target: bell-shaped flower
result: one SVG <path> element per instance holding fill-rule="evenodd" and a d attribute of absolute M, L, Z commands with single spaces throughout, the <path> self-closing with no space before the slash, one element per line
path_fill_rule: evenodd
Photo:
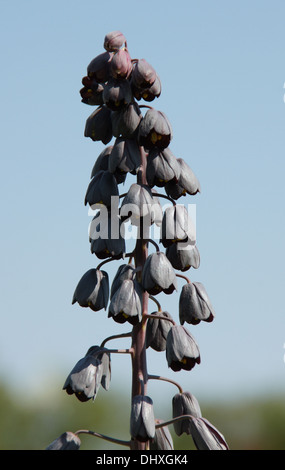
<path fill-rule="evenodd" d="M 79 449 L 81 445 L 81 441 L 77 435 L 75 433 L 71 432 L 64 432 L 47 447 L 46 450 L 77 450 Z"/>
<path fill-rule="evenodd" d="M 93 78 L 99 83 L 104 83 L 109 79 L 110 73 L 110 63 L 113 57 L 113 53 L 108 51 L 100 54 L 93 59 L 89 64 L 87 68 L 87 73 L 88 77 Z"/>
<path fill-rule="evenodd" d="M 94 346 L 89 349 L 84 357 L 78 361 L 68 376 L 64 384 L 63 389 L 70 395 L 75 394 L 79 401 L 85 402 L 91 399 L 94 400 L 101 384 L 108 389 L 111 371 L 110 366 L 110 355 L 107 349 L 98 346 Z M 104 375 L 104 380 L 101 379 Z"/>
<path fill-rule="evenodd" d="M 151 440 L 155 437 L 155 421 L 153 407 L 153 403 L 150 397 L 143 395 L 137 395 L 133 397 L 132 402 L 130 422 L 130 433 L 132 438 L 137 440 L 141 442 L 145 442 Z"/>
<path fill-rule="evenodd" d="M 154 82 L 151 86 L 147 88 L 143 88 L 143 89 L 137 86 L 131 81 L 132 90 L 135 97 L 138 101 L 142 99 L 143 99 L 148 102 L 150 102 L 157 98 L 161 95 L 161 89 L 162 89 L 161 85 L 161 81 L 158 75 L 157 76 Z"/>
<path fill-rule="evenodd" d="M 161 317 L 161 319 L 157 318 L 148 318 L 147 324 L 146 335 L 146 348 L 150 347 L 157 351 L 165 351 L 166 347 L 166 341 L 168 333 L 170 329 L 173 325 L 172 317 L 168 312 L 164 311 L 158 311 L 153 313 L 150 315 L 157 317 Z M 171 320 L 166 320 L 162 317 L 168 317 Z"/>
<path fill-rule="evenodd" d="M 180 171 L 178 181 L 173 180 L 169 182 L 165 185 L 165 189 L 168 196 L 176 200 L 182 196 L 184 196 L 187 194 L 194 195 L 201 191 L 200 184 L 198 180 L 192 170 L 186 162 L 182 159 L 178 157 L 177 161 L 180 167 Z"/>
<path fill-rule="evenodd" d="M 179 371 L 182 369 L 190 371 L 196 364 L 200 364 L 200 352 L 197 344 L 194 338 L 183 326 L 179 325 L 174 325 L 170 330 L 167 337 L 166 346 L 166 356 L 169 367 L 174 371 Z"/>
<path fill-rule="evenodd" d="M 154 295 L 164 292 L 166 294 L 171 294 L 175 290 L 177 290 L 177 280 L 175 272 L 171 264 L 163 252 L 156 252 L 149 255 L 147 258 L 143 268 L 142 275 L 142 286 L 149 294 Z"/>
<path fill-rule="evenodd" d="M 142 317 L 142 296 L 143 292 L 141 287 L 139 283 L 135 280 L 129 279 L 125 279 L 119 286 L 115 291 L 111 298 L 109 309 L 108 317 L 112 317 L 116 322 L 121 323 L 125 323 L 127 320 L 130 324 L 134 325 L 141 321 Z"/>
<path fill-rule="evenodd" d="M 108 168 L 110 173 L 121 172 L 123 175 L 129 172 L 132 174 L 136 174 L 141 164 L 141 158 L 139 146 L 135 140 L 125 139 L 119 136 L 115 142 L 109 157 Z"/>
<path fill-rule="evenodd" d="M 184 205 L 173 205 L 166 208 L 163 216 L 161 228 L 161 238 L 160 242 L 166 247 L 170 246 L 171 244 L 180 242 L 184 248 L 190 245 L 194 245 L 196 240 L 196 232 L 195 227 L 191 218 L 190 217 L 186 208 Z"/>
<path fill-rule="evenodd" d="M 193 441 L 195 445 L 198 450 L 229 450 L 228 445 L 224 437 L 209 421 L 204 418 L 200 417 L 193 417 L 190 421 L 190 428 Z"/>
<path fill-rule="evenodd" d="M 92 179 L 95 175 L 95 174 L 102 170 L 104 171 L 108 171 L 109 167 L 109 158 L 113 148 L 113 144 L 105 148 L 99 155 L 96 160 L 91 173 L 91 177 Z M 124 183 L 126 178 L 126 173 L 124 173 L 119 170 L 115 169 L 113 173 L 115 177 L 117 184 Z"/>
<path fill-rule="evenodd" d="M 112 197 L 117 196 L 118 198 L 119 194 L 118 185 L 115 176 L 108 171 L 99 170 L 94 176 L 91 180 L 88 186 L 85 197 L 85 205 L 89 204 L 91 207 L 97 204 L 101 204 L 110 209 L 112 202 Z"/>
<path fill-rule="evenodd" d="M 98 311 L 102 309 L 106 310 L 109 298 L 109 281 L 107 272 L 96 269 L 90 269 L 83 275 L 76 287 L 72 300 L 72 304 L 78 303 L 81 307 L 88 307 L 94 311 Z"/>
<path fill-rule="evenodd" d="M 171 263 L 174 269 L 184 272 L 188 270 L 192 267 L 196 270 L 200 264 L 200 255 L 198 249 L 196 245 L 190 245 L 186 247 L 179 248 L 180 243 L 174 243 L 167 248 L 165 253 L 167 257 Z"/>
<path fill-rule="evenodd" d="M 145 227 L 150 226 L 156 220 L 157 216 L 157 203 L 154 198 L 150 189 L 147 185 L 137 184 L 139 183 L 133 183 L 130 187 L 127 193 L 122 202 L 120 212 L 122 220 L 126 220 L 131 218 L 131 224 L 139 227 L 142 219 Z"/>
<path fill-rule="evenodd" d="M 117 289 L 119 288 L 123 281 L 128 279 L 130 280 L 134 280 L 135 274 L 135 268 L 132 264 L 128 263 L 130 264 L 124 264 L 120 266 L 119 267 L 117 271 L 115 276 L 114 276 L 111 288 L 110 298 L 112 298 Z"/>
<path fill-rule="evenodd" d="M 151 187 L 155 186 L 162 187 L 169 181 L 173 180 L 173 178 L 176 182 L 179 176 L 180 169 L 176 158 L 168 147 L 162 150 L 155 148 L 150 151 L 147 160 L 147 166 L 146 175 L 148 183 Z"/>
<path fill-rule="evenodd" d="M 126 48 L 122 48 L 115 53 L 114 54 L 110 63 L 110 72 L 113 78 L 118 79 L 124 79 L 128 78 L 132 71 L 132 64 L 130 55 L 127 49 Z"/>
<path fill-rule="evenodd" d="M 121 109 L 132 102 L 133 97 L 130 84 L 128 80 L 122 80 L 110 79 L 104 88 L 103 93 L 103 101 L 105 105 L 109 108 L 114 111 Z"/>
<path fill-rule="evenodd" d="M 198 418 L 202 417 L 200 406 L 195 396 L 188 392 L 183 392 L 175 395 L 172 400 L 172 414 L 173 418 L 175 418 L 184 415 L 190 415 Z M 191 432 L 190 422 L 191 420 L 190 418 L 176 421 L 173 422 L 175 432 L 179 437 L 183 432 L 190 436 Z"/>
<path fill-rule="evenodd" d="M 198 282 L 184 284 L 182 289 L 179 300 L 179 318 L 182 325 L 184 324 L 184 322 L 195 325 L 201 321 L 212 322 L 214 318 L 214 311 L 211 303 L 203 284 Z"/>
<path fill-rule="evenodd" d="M 115 52 L 117 51 L 125 44 L 126 40 L 125 36 L 119 31 L 112 31 L 105 36 L 104 41 L 104 45 L 103 43 L 105 50 L 111 52 Z"/>
<path fill-rule="evenodd" d="M 154 83 L 156 79 L 157 75 L 155 70 L 154 69 L 145 59 L 139 59 L 134 63 L 132 71 L 132 81 L 136 87 L 143 89 L 151 87 Z"/>
<path fill-rule="evenodd" d="M 126 250 L 124 235 L 124 229 L 118 216 L 111 211 L 106 211 L 100 210 L 95 216 L 90 224 L 89 233 L 89 237 L 91 252 L 95 254 L 100 259 L 104 259 L 110 257 L 117 259 L 124 258 Z"/>
<path fill-rule="evenodd" d="M 164 113 L 160 111 L 153 109 L 149 109 L 144 116 L 140 123 L 138 136 L 139 144 L 150 150 L 156 147 L 160 149 L 163 149 L 167 147 L 172 139 L 172 128 L 168 119 Z"/>
<path fill-rule="evenodd" d="M 119 111 L 113 111 L 111 116 L 113 133 L 114 137 L 121 137 L 128 139 L 135 139 L 137 135 L 139 127 L 142 117 L 141 110 L 136 102 L 132 102 Z"/>
<path fill-rule="evenodd" d="M 110 142 L 113 136 L 112 131 L 111 110 L 107 106 L 103 105 L 98 108 L 87 118 L 85 127 L 84 136 L 90 138 L 94 141 L 102 141 L 106 146 Z"/>
<path fill-rule="evenodd" d="M 163 427 L 156 428 L 154 439 L 150 442 L 150 450 L 173 450 L 174 446 L 171 434 L 167 426 L 163 426 Z M 155 420 L 155 424 L 162 424 L 164 420 L 156 419 Z"/>
<path fill-rule="evenodd" d="M 104 85 L 98 83 L 93 79 L 87 76 L 85 76 L 82 80 L 82 85 L 83 83 L 84 87 L 80 89 L 81 101 L 83 103 L 93 106 L 97 105 L 98 106 L 102 106 L 103 104 L 103 95 Z"/>

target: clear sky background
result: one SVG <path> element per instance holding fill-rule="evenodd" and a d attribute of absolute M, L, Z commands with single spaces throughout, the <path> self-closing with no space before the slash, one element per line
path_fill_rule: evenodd
<path fill-rule="evenodd" d="M 201 267 L 188 273 L 189 277 L 204 284 L 215 308 L 216 317 L 213 323 L 197 325 L 189 329 L 199 344 L 202 362 L 189 373 L 172 373 L 167 367 L 164 353 L 149 353 L 149 372 L 174 378 L 198 396 L 213 397 L 224 400 L 285 391 L 284 249 L 285 231 L 284 219 L 285 79 L 285 4 L 283 0 L 266 1 L 180 0 L 176 2 L 157 0 L 110 2 L 62 0 L 37 1 L 0 0 L 1 96 L 1 186 L 1 245 L 0 281 L 1 290 L 0 379 L 13 386 L 17 394 L 31 393 L 46 386 L 55 377 L 57 387 L 61 387 L 68 373 L 91 345 L 100 343 L 105 336 L 128 331 L 129 326 L 116 324 L 104 311 L 96 313 L 71 304 L 74 288 L 84 272 L 99 262 L 90 252 L 88 233 L 90 218 L 84 199 L 93 164 L 105 145 L 84 138 L 85 121 L 95 108 L 82 104 L 79 93 L 82 78 L 91 59 L 102 52 L 105 33 L 120 29 L 126 37 L 132 58 L 144 58 L 154 66 L 162 81 L 162 96 L 151 105 L 167 114 L 173 128 L 172 152 L 190 165 L 201 182 L 202 194 L 183 199 L 184 203 L 197 203 L 197 244 L 201 257 Z M 129 358 L 115 356 L 113 360 L 114 387 L 127 384 L 130 376 Z M 161 294 L 157 299 L 178 320 L 178 293 L 171 296 Z M 105 265 L 111 279 L 119 264 Z M 113 342 L 112 347 L 129 346 L 129 341 Z M 157 383 L 150 393 L 158 393 Z"/>

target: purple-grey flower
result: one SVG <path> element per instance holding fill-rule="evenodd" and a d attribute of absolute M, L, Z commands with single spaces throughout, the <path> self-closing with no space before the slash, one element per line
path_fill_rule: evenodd
<path fill-rule="evenodd" d="M 104 47 L 107 51 L 111 52 L 115 52 L 119 50 L 124 44 L 126 40 L 125 36 L 119 31 L 112 31 L 105 36 L 104 41 Z"/>
<path fill-rule="evenodd" d="M 149 226 L 154 222 L 158 223 L 157 218 L 158 213 L 157 208 L 157 203 L 154 198 L 150 189 L 147 185 L 133 183 L 130 187 L 127 193 L 122 202 L 121 207 L 120 213 L 123 221 L 131 218 L 131 224 L 139 227 L 142 219 L 145 226 Z"/>
<path fill-rule="evenodd" d="M 103 83 L 107 81 L 110 75 L 110 63 L 113 57 L 113 53 L 107 51 L 100 54 L 93 59 L 89 64 L 87 68 L 87 73 L 88 77 L 93 78 L 99 83 Z"/>
<path fill-rule="evenodd" d="M 114 111 L 121 109 L 127 105 L 130 104 L 133 98 L 131 88 L 129 81 L 125 79 L 123 80 L 117 80 L 111 78 L 105 86 L 103 92 L 103 101 L 105 105 L 109 108 Z"/>
<path fill-rule="evenodd" d="M 161 319 L 155 318 L 148 318 L 147 324 L 146 335 L 146 348 L 150 347 L 157 351 L 164 351 L 166 348 L 166 340 L 168 333 L 170 329 L 173 325 L 172 317 L 168 312 L 164 311 L 153 312 L 151 315 L 157 317 L 166 317 L 171 320 L 166 320 L 162 318 Z"/>
<path fill-rule="evenodd" d="M 80 448 L 81 442 L 79 438 L 75 433 L 71 432 L 64 432 L 47 447 L 46 450 L 77 450 Z"/>
<path fill-rule="evenodd" d="M 90 138 L 94 141 L 102 141 L 106 146 L 110 142 L 113 136 L 112 131 L 111 110 L 106 106 L 104 105 L 99 107 L 87 118 L 84 132 L 84 136 Z"/>
<path fill-rule="evenodd" d="M 198 450 L 229 450 L 228 445 L 224 437 L 209 421 L 204 418 L 200 417 L 193 417 L 190 421 L 190 428 L 192 437 L 195 445 Z"/>
<path fill-rule="evenodd" d="M 195 244 L 196 236 L 196 232 L 195 227 L 184 205 L 174 205 L 165 209 L 162 221 L 161 230 L 161 238 L 160 242 L 166 247 L 170 246 L 171 244 L 181 242 L 184 247 Z"/>
<path fill-rule="evenodd" d="M 91 177 L 92 179 L 95 175 L 95 174 L 102 170 L 104 171 L 108 171 L 109 167 L 109 161 L 110 155 L 113 149 L 113 145 L 109 145 L 111 146 L 105 147 L 105 148 L 99 155 L 96 160 L 91 173 Z M 126 173 L 121 172 L 118 168 L 118 170 L 115 169 L 114 172 L 111 172 L 115 177 L 117 184 L 123 183 L 125 181 L 126 177 Z"/>
<path fill-rule="evenodd" d="M 175 272 L 171 264 L 163 252 L 156 252 L 149 255 L 147 258 L 143 268 L 142 277 L 142 286 L 149 294 L 154 295 L 164 292 L 166 294 L 171 294 L 175 290 L 177 290 L 177 280 Z"/>
<path fill-rule="evenodd" d="M 153 85 L 155 81 L 157 76 L 156 72 L 152 66 L 144 59 L 139 59 L 134 63 L 132 71 L 132 81 L 136 87 L 138 87 L 142 89 L 148 88 Z"/>
<path fill-rule="evenodd" d="M 117 137 L 123 136 L 121 137 L 128 139 L 135 139 L 137 135 L 139 127 L 142 117 L 141 110 L 136 102 L 131 102 L 133 103 L 128 104 L 123 108 L 117 111 L 113 111 L 111 116 L 113 135 Z"/>
<path fill-rule="evenodd" d="M 174 325 L 170 330 L 167 337 L 166 346 L 166 356 L 169 367 L 174 371 L 179 371 L 182 369 L 190 371 L 196 364 L 200 364 L 200 354 L 198 346 L 195 340 L 191 334 L 184 327 L 180 325 Z"/>
<path fill-rule="evenodd" d="M 155 422 L 153 408 L 153 403 L 150 397 L 143 395 L 137 395 L 133 397 L 131 410 L 130 427 L 130 433 L 132 438 L 142 442 L 145 442 L 154 438 L 155 434 Z"/>
<path fill-rule="evenodd" d="M 109 281 L 107 272 L 96 269 L 90 269 L 83 275 L 76 287 L 72 300 L 72 304 L 78 303 L 81 307 L 88 307 L 94 311 L 98 311 L 104 308 L 105 311 L 108 303 L 109 295 Z"/>
<path fill-rule="evenodd" d="M 163 426 L 163 427 L 156 428 L 154 439 L 150 441 L 150 450 L 173 450 L 174 448 L 172 437 L 169 430 L 167 426 Z M 156 419 L 154 424 L 162 424 L 164 420 Z"/>
<path fill-rule="evenodd" d="M 94 346 L 89 349 L 84 357 L 78 361 L 68 376 L 64 384 L 63 389 L 70 395 L 75 394 L 79 401 L 86 402 L 92 398 L 94 400 L 101 384 L 108 390 L 111 372 L 110 365 L 110 355 L 107 349 L 98 346 Z"/>
<path fill-rule="evenodd" d="M 175 418 L 184 415 L 190 415 L 194 417 L 198 418 L 202 417 L 201 410 L 198 401 L 195 396 L 188 392 L 183 392 L 175 395 L 172 400 L 172 412 L 173 410 L 172 417 Z M 182 420 L 174 421 L 173 425 L 176 433 L 179 437 L 182 433 L 191 434 L 190 419 L 184 419 Z"/>
<path fill-rule="evenodd" d="M 91 206 L 98 204 L 102 204 L 109 208 L 111 205 L 113 196 L 119 196 L 118 184 L 114 175 L 107 171 L 100 170 L 94 176 L 91 180 L 88 186 L 85 197 L 85 205 L 89 204 Z"/>
<path fill-rule="evenodd" d="M 180 322 L 183 326 L 184 322 L 195 325 L 201 321 L 212 322 L 214 318 L 214 311 L 211 303 L 203 284 L 198 282 L 184 284 L 182 289 L 179 300 L 179 316 Z"/>
<path fill-rule="evenodd" d="M 93 253 L 100 259 L 104 259 L 112 256 L 115 259 L 119 259 L 124 258 L 126 249 L 124 236 L 124 231 L 119 218 L 116 214 L 111 211 L 107 212 L 103 211 L 103 216 L 101 216 L 101 211 L 99 211 L 92 220 L 89 231 L 89 240 L 91 244 L 91 253 Z"/>
<path fill-rule="evenodd" d="M 101 106 L 103 105 L 103 95 L 104 85 L 102 84 L 97 83 L 96 80 L 91 78 L 87 76 L 86 76 L 82 78 L 82 83 L 84 86 L 80 91 L 81 99 L 82 97 L 81 102 L 92 106 L 98 105 Z"/>
<path fill-rule="evenodd" d="M 125 139 L 119 136 L 115 142 L 109 157 L 108 166 L 110 173 L 120 172 L 124 174 L 129 172 L 132 174 L 136 174 L 141 164 L 141 159 L 139 147 L 135 140 Z"/>
<path fill-rule="evenodd" d="M 182 159 L 178 157 L 177 161 L 180 167 L 180 171 L 178 181 L 173 180 L 169 182 L 165 185 L 165 188 L 167 195 L 176 200 L 182 196 L 184 196 L 187 194 L 194 195 L 201 191 L 200 184 L 198 180 L 192 170 L 186 162 Z"/>
<path fill-rule="evenodd" d="M 180 243 L 174 243 L 167 247 L 165 253 L 167 257 L 171 263 L 174 269 L 180 270 L 180 271 L 184 272 L 188 270 L 192 267 L 196 270 L 200 264 L 200 255 L 198 249 L 196 245 L 190 245 L 186 247 L 179 248 Z"/>
<path fill-rule="evenodd" d="M 173 180 L 177 181 L 179 176 L 180 170 L 176 157 L 172 153 L 169 148 L 162 149 L 155 148 L 150 151 L 147 160 L 147 166 L 146 175 L 148 183 L 151 187 L 155 186 L 162 187 L 169 181 Z"/>
<path fill-rule="evenodd" d="M 118 79 L 127 79 L 132 71 L 132 64 L 130 55 L 127 49 L 123 48 L 114 53 L 114 54 L 110 63 L 110 72 L 113 78 Z"/>
<path fill-rule="evenodd" d="M 125 323 L 127 320 L 130 324 L 134 325 L 141 321 L 142 317 L 142 296 L 143 292 L 141 287 L 139 283 L 135 280 L 129 279 L 125 279 L 119 286 L 115 291 L 111 298 L 109 309 L 108 317 L 112 317 L 116 322 L 121 323 Z"/>
<path fill-rule="evenodd" d="M 167 147 L 172 139 L 172 129 L 169 120 L 163 112 L 153 109 L 149 109 L 141 121 L 139 128 L 139 132 L 138 137 L 140 145 L 144 146 L 146 149 L 150 150 L 156 147 L 160 149 L 163 149 Z"/>
<path fill-rule="evenodd" d="M 123 281 L 127 279 L 134 280 L 135 276 L 135 266 L 129 263 L 130 264 L 124 264 L 120 266 L 119 267 L 115 276 L 114 276 L 111 288 L 110 298 L 112 298 L 117 289 L 119 288 Z"/>
<path fill-rule="evenodd" d="M 131 81 L 132 90 L 134 95 L 137 100 L 143 99 L 148 102 L 150 102 L 157 98 L 161 95 L 161 89 L 162 89 L 161 85 L 161 81 L 158 75 L 157 76 L 154 82 L 150 87 L 146 88 L 143 89 L 137 86 Z"/>

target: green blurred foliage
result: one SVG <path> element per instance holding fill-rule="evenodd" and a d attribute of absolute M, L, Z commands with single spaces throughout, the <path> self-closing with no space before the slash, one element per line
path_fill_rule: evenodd
<path fill-rule="evenodd" d="M 29 399 L 20 393 L 15 397 L 7 386 L 1 385 L 0 390 L 0 450 L 43 450 L 57 437 L 65 431 L 75 431 L 79 429 L 88 429 L 120 439 L 129 440 L 129 426 L 130 398 L 121 393 L 109 392 L 100 389 L 94 402 L 81 403 L 73 396 L 69 396 L 61 390 L 52 393 L 48 390 L 36 398 Z M 234 403 L 200 403 L 203 416 L 216 426 L 225 437 L 231 450 L 285 450 L 285 405 L 284 398 L 273 397 Z M 121 447 L 98 438 L 82 434 L 80 438 L 82 442 L 81 450 L 98 449 L 121 449 Z M 173 425 L 169 427 L 177 450 L 195 449 L 190 436 L 174 436 Z"/>

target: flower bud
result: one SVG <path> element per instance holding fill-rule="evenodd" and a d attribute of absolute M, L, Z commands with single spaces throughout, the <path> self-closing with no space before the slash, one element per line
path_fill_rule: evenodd
<path fill-rule="evenodd" d="M 177 290 L 177 282 L 176 275 L 170 263 L 163 252 L 155 252 L 147 257 L 143 270 L 142 275 L 142 286 L 149 294 L 154 295 L 158 294 L 163 291 L 166 294 L 171 294 L 175 290 Z"/>
<path fill-rule="evenodd" d="M 130 423 L 130 433 L 132 438 L 142 442 L 145 442 L 154 438 L 155 434 L 155 422 L 153 408 L 153 403 L 150 397 L 142 395 L 137 395 L 133 397 L 132 403 Z"/>
<path fill-rule="evenodd" d="M 145 148 L 150 150 L 156 147 L 160 149 L 164 149 L 169 145 L 172 138 L 172 129 L 167 117 L 163 112 L 153 109 L 149 109 L 146 113 L 140 124 L 139 129 L 139 133 L 138 137 L 140 145 L 144 146 Z"/>
<path fill-rule="evenodd" d="M 148 183 L 151 187 L 155 186 L 162 187 L 169 181 L 173 180 L 177 181 L 180 172 L 180 168 L 177 162 L 176 158 L 172 153 L 168 147 L 162 150 L 155 148 L 150 151 L 147 160 L 147 166 L 146 175 Z"/>
<path fill-rule="evenodd" d="M 83 275 L 78 284 L 73 295 L 72 304 L 78 303 L 81 307 L 88 307 L 94 311 L 98 311 L 104 308 L 105 311 L 108 303 L 109 295 L 109 281 L 107 272 L 96 269 L 90 269 Z"/>
<path fill-rule="evenodd" d="M 107 51 L 114 52 L 118 51 L 123 45 L 126 41 L 126 39 L 124 35 L 119 31 L 114 31 L 107 34 L 104 39 L 104 47 Z"/>
<path fill-rule="evenodd" d="M 167 337 L 166 346 L 166 356 L 169 367 L 174 371 L 179 371 L 182 369 L 190 371 L 196 364 L 200 364 L 200 354 L 198 346 L 194 338 L 183 326 L 179 325 L 174 325 L 170 330 Z"/>
<path fill-rule="evenodd" d="M 192 245 L 179 249 L 179 243 L 174 243 L 167 248 L 165 253 L 168 259 L 171 263 L 174 269 L 184 272 L 192 267 L 196 269 L 200 266 L 200 255 L 197 247 Z"/>
<path fill-rule="evenodd" d="M 200 417 L 193 417 L 190 422 L 190 428 L 192 437 L 195 445 L 198 450 L 229 450 L 228 445 L 224 437 L 209 421 L 204 418 Z"/>
<path fill-rule="evenodd" d="M 46 449 L 47 450 L 77 450 L 80 448 L 81 442 L 78 436 L 72 432 L 66 432 L 62 434 L 49 445 Z"/>
<path fill-rule="evenodd" d="M 132 64 L 130 55 L 127 49 L 123 48 L 118 51 L 114 54 L 110 63 L 110 72 L 113 78 L 118 79 L 124 79 L 128 78 L 132 70 Z"/>
<path fill-rule="evenodd" d="M 110 75 L 110 62 L 113 56 L 113 54 L 109 52 L 103 52 L 94 58 L 89 64 L 87 68 L 87 73 L 88 77 L 95 79 L 98 83 L 103 83 L 107 81 Z"/>
<path fill-rule="evenodd" d="M 87 118 L 84 132 L 84 136 L 90 138 L 94 141 L 102 141 L 106 146 L 110 142 L 113 136 L 112 131 L 111 110 L 104 105 L 98 108 Z"/>
<path fill-rule="evenodd" d="M 188 283 L 183 286 L 180 296 L 179 301 L 179 314 L 180 322 L 183 326 L 184 322 L 195 325 L 201 321 L 212 322 L 214 318 L 214 311 L 209 298 L 204 287 L 202 283 L 197 282 L 195 283 Z"/>
<path fill-rule="evenodd" d="M 173 322 L 168 320 L 155 318 L 148 318 L 147 324 L 146 335 L 146 348 L 150 347 L 157 351 L 164 351 L 166 348 L 166 341 L 169 330 L 173 326 Z M 171 315 L 165 311 L 158 311 L 151 314 L 156 316 L 165 317 L 172 319 Z"/>
<path fill-rule="evenodd" d="M 191 393 L 187 392 L 183 392 L 175 395 L 172 400 L 172 408 L 173 412 L 172 416 L 175 418 L 184 415 L 190 415 L 194 417 L 202 417 L 202 416 L 199 404 L 197 400 Z M 175 432 L 179 437 L 183 433 L 190 435 L 191 433 L 190 423 L 191 419 L 183 419 L 185 420 L 174 421 L 173 424 Z"/>
<path fill-rule="evenodd" d="M 134 325 L 141 321 L 142 317 L 142 296 L 143 292 L 141 286 L 136 280 L 126 279 L 120 285 L 115 291 L 111 299 L 109 310 L 108 317 L 112 317 L 116 322 L 120 323 L 124 323 L 127 321 L 133 325 Z"/>

